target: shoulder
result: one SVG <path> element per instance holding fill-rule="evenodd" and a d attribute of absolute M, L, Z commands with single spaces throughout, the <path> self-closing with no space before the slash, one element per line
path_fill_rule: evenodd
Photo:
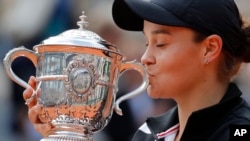
<path fill-rule="evenodd" d="M 210 140 L 218 141 L 229 140 L 230 135 L 230 131 L 232 127 L 232 126 L 245 125 L 250 126 L 250 108 L 244 100 L 242 100 L 242 102 L 234 108 L 232 110 L 220 123 L 219 121 L 219 125 L 215 127 L 213 134 L 209 137 L 209 141 Z"/>
<path fill-rule="evenodd" d="M 236 121 L 238 122 L 236 123 L 246 123 L 250 124 L 250 108 L 246 101 L 242 99 L 242 100 L 239 105 L 235 107 L 232 111 L 232 112 L 229 117 L 231 117 L 231 120 Z"/>

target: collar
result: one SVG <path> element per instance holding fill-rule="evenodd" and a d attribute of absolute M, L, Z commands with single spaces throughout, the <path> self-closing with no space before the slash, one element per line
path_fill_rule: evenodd
<path fill-rule="evenodd" d="M 189 118 L 184 132 L 182 136 L 183 137 L 194 136 L 192 135 L 200 136 L 195 133 L 204 133 L 209 134 L 216 125 L 226 114 L 242 100 L 240 97 L 242 93 L 234 83 L 230 83 L 227 91 L 219 103 L 215 105 L 193 112 Z M 157 117 L 152 117 L 147 119 L 146 121 L 148 125 L 149 128 L 156 138 L 156 134 L 165 131 L 175 125 L 178 124 L 178 110 L 177 106 L 171 109 L 166 113 Z M 211 129 L 211 131 L 207 130 Z M 201 135 L 204 136 L 204 134 Z"/>

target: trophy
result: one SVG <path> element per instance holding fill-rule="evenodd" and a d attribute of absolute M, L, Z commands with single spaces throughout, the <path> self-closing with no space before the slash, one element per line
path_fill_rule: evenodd
<path fill-rule="evenodd" d="M 14 73 L 11 67 L 12 62 L 17 58 L 22 56 L 31 60 L 36 69 L 36 73 L 37 87 L 35 91 L 41 88 L 41 93 L 37 95 L 38 103 L 42 106 L 42 110 L 39 114 L 39 118 L 41 122 L 46 123 L 50 122 L 54 127 L 48 136 L 41 139 L 40 141 L 93 141 L 93 133 L 102 130 L 109 122 L 112 116 L 114 110 L 120 115 L 122 115 L 122 111 L 119 106 L 121 102 L 142 93 L 148 85 L 148 77 L 145 68 L 139 63 L 135 61 L 123 62 L 123 56 L 116 46 L 106 41 L 95 33 L 86 29 L 88 22 L 84 21 L 86 17 L 83 12 L 78 23 L 79 29 L 71 29 L 63 32 L 56 36 L 50 37 L 46 39 L 39 44 L 34 46 L 32 51 L 23 47 L 18 47 L 11 50 L 7 53 L 4 59 L 4 64 L 8 77 L 21 86 L 25 88 L 29 87 L 28 83 L 23 80 Z M 116 94 L 118 90 L 118 80 L 121 74 L 127 70 L 134 70 L 139 72 L 142 77 L 142 83 L 133 91 L 121 97 L 116 100 Z"/>

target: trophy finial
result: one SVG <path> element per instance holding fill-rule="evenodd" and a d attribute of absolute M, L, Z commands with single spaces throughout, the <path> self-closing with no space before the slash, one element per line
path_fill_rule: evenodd
<path fill-rule="evenodd" d="M 88 22 L 87 22 L 84 20 L 88 17 L 84 15 L 86 14 L 84 13 L 86 12 L 82 11 L 82 15 L 80 16 L 79 17 L 80 21 L 77 22 L 77 24 L 79 27 L 79 29 L 83 29 L 88 26 Z"/>

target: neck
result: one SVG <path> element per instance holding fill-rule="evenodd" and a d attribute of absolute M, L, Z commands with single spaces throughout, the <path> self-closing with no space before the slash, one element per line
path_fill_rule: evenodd
<path fill-rule="evenodd" d="M 180 96 L 182 97 L 178 98 L 175 99 L 177 103 L 178 109 L 179 121 L 179 125 L 180 125 L 178 134 L 176 138 L 176 141 L 178 141 L 181 137 L 183 133 L 187 123 L 187 121 L 191 114 L 196 111 L 202 109 L 209 107 L 218 103 L 222 98 L 226 92 L 227 88 L 228 85 L 224 84 L 226 83 L 218 83 L 214 84 L 215 81 L 210 81 L 214 83 L 209 84 L 208 82 L 205 83 L 200 85 L 199 89 L 193 90 L 192 92 L 188 92 Z"/>

